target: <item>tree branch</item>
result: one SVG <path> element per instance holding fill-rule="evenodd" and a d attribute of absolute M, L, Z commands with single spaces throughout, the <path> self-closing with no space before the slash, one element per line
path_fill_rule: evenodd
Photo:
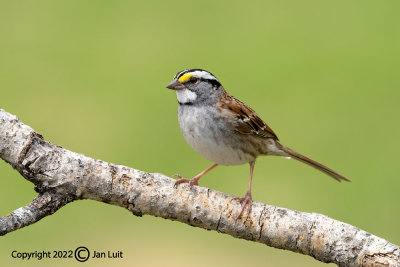
<path fill-rule="evenodd" d="M 320 214 L 301 212 L 273 206 L 253 201 L 251 211 L 240 219 L 237 219 L 241 206 L 232 196 L 206 188 L 184 184 L 174 189 L 174 179 L 157 173 L 147 173 L 139 170 L 94 159 L 67 150 L 46 141 L 30 127 L 25 125 L 15 116 L 0 109 L 0 157 L 7 162 L 24 177 L 36 185 L 39 196 L 26 206 L 0 218 L 0 236 L 33 223 L 48 215 L 52 214 L 70 201 L 82 199 L 91 199 L 126 208 L 138 217 L 146 214 L 182 222 L 194 226 L 216 231 L 240 238 L 262 243 L 277 248 L 289 250 L 311 256 L 322 262 L 332 262 L 342 266 L 400 266 L 400 247 L 355 227 Z"/>
<path fill-rule="evenodd" d="M 0 218 L 0 236 L 4 235 L 10 232 L 29 225 L 34 223 L 45 217 L 54 213 L 60 208 L 72 200 L 71 198 L 66 197 L 62 194 L 49 192 L 45 192 L 37 197 L 29 204 L 14 211 L 10 214 Z"/>

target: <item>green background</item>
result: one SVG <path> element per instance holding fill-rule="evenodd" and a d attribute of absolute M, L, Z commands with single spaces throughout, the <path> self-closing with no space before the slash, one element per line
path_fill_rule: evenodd
<path fill-rule="evenodd" d="M 261 158 L 256 163 L 253 190 L 253 200 L 302 211 L 318 212 L 358 227 L 400 245 L 399 209 L 400 167 L 397 153 L 400 147 L 399 100 L 400 1 L 106 1 L 76 1 L 0 1 L 0 107 L 13 114 L 42 134 L 49 141 L 85 155 L 151 172 L 159 172 L 169 175 L 177 173 L 190 178 L 211 164 L 195 152 L 185 143 L 177 123 L 177 102 L 174 93 L 164 87 L 177 72 L 186 68 L 203 68 L 215 74 L 229 92 L 254 108 L 279 136 L 282 143 L 328 165 L 352 179 L 352 183 L 338 183 L 304 164 L 275 157 Z M 32 260 L 28 262 L 11 258 L 11 251 L 67 250 L 84 244 L 92 250 L 123 250 L 123 260 L 89 260 L 85 266 L 102 266 L 116 264 L 123 266 L 323 266 L 311 257 L 267 247 L 263 245 L 149 216 L 138 218 L 122 208 L 87 200 L 72 203 L 37 223 L 0 238 L 0 261 L 13 266 L 53 266 L 77 264 L 74 260 Z M 0 214 L 4 215 L 30 202 L 36 195 L 32 186 L 7 164 L 0 161 Z M 202 179 L 200 185 L 242 197 L 246 191 L 248 180 L 248 165 L 217 168 Z"/>

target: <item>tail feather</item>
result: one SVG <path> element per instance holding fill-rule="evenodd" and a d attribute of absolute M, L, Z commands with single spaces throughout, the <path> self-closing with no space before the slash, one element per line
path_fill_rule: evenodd
<path fill-rule="evenodd" d="M 343 180 L 346 181 L 351 182 L 351 180 L 342 175 L 335 171 L 320 163 L 301 154 L 295 151 L 276 142 L 280 149 L 287 153 L 290 157 L 295 159 L 308 165 L 315 168 L 320 171 L 323 172 L 336 180 L 340 182 Z"/>

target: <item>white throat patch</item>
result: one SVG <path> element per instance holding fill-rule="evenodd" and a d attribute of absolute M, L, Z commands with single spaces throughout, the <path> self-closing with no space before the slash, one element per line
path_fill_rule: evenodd
<path fill-rule="evenodd" d="M 192 102 L 197 99 L 197 97 L 196 93 L 193 92 L 188 89 L 184 89 L 180 90 L 176 90 L 176 95 L 179 103 L 184 104 L 190 102 Z"/>

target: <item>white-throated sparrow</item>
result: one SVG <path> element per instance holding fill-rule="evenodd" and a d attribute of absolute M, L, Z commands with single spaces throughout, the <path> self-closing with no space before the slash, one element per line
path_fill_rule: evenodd
<path fill-rule="evenodd" d="M 237 165 L 245 163 L 250 163 L 250 174 L 249 187 L 245 197 L 237 199 L 243 202 L 238 218 L 241 217 L 246 207 L 251 205 L 251 187 L 254 164 L 257 157 L 261 155 L 273 155 L 293 158 L 309 165 L 325 173 L 340 182 L 341 180 L 350 181 L 350 180 L 333 170 L 279 143 L 277 135 L 273 131 L 252 109 L 234 97 L 228 94 L 214 75 L 207 71 L 200 69 L 189 69 L 178 72 L 171 83 L 165 87 L 175 90 L 179 104 L 178 113 L 179 124 L 184 137 L 196 152 L 215 163 L 192 179 L 178 179 L 175 184 L 188 183 L 192 185 L 198 185 L 198 180 L 209 171 L 218 165 Z"/>

